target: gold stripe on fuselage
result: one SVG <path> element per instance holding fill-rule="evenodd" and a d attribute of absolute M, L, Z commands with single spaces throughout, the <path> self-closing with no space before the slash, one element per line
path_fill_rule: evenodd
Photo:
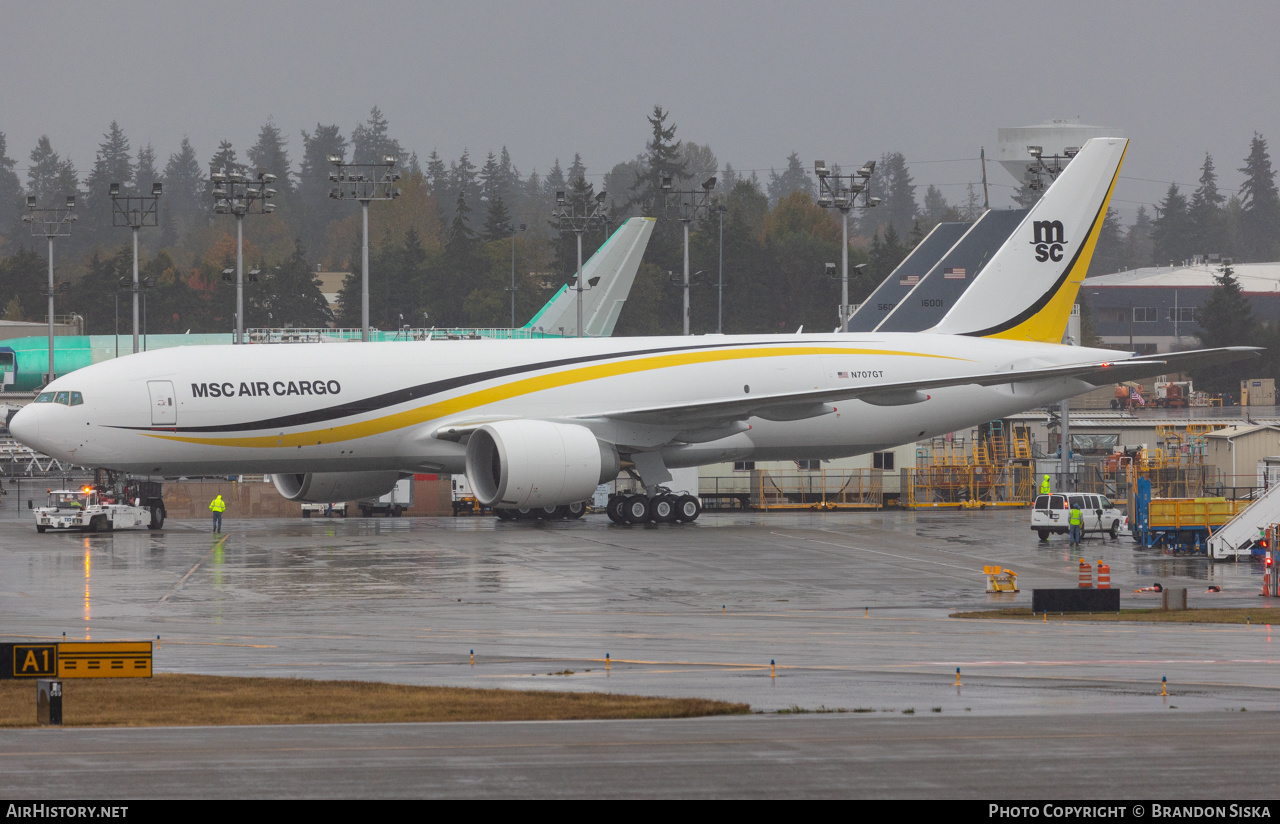
<path fill-rule="evenodd" d="M 272 448 L 309 446 L 353 440 L 372 436 L 438 419 L 535 392 L 636 372 L 719 361 L 806 355 L 874 355 L 962 360 L 970 359 L 926 353 L 835 347 L 796 347 L 781 351 L 775 347 L 677 353 L 594 365 L 522 379 L 366 421 L 295 433 L 260 436 L 217 438 L 184 436 L 144 432 L 146 436 L 168 441 L 193 444 L 253 448 Z"/>

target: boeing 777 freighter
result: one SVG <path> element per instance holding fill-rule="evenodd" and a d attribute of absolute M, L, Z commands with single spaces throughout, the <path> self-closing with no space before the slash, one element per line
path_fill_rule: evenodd
<path fill-rule="evenodd" d="M 640 477 L 648 495 L 628 499 L 628 520 L 647 519 L 651 504 L 686 507 L 680 517 L 696 517 L 696 499 L 674 501 L 663 489 L 671 469 L 731 460 L 828 459 L 880 450 L 1063 400 L 1103 384 L 1251 356 L 1254 350 L 1238 348 L 1148 356 L 1060 345 L 1076 294 L 1093 251 L 1126 148 L 1124 138 L 1098 138 L 1087 143 L 938 324 L 926 332 L 403 342 L 199 348 L 149 352 L 87 367 L 57 380 L 10 422 L 14 437 L 37 450 L 79 464 L 155 476 L 270 472 L 280 493 L 293 500 L 330 501 L 380 495 L 409 472 L 465 472 L 481 504 L 502 509 L 577 504 L 624 469 Z"/>

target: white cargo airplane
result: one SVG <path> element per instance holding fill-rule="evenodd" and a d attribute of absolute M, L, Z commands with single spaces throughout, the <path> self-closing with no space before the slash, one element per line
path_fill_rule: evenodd
<path fill-rule="evenodd" d="M 480 503 L 506 509 L 578 505 L 623 468 L 639 476 L 649 495 L 624 499 L 626 520 L 690 520 L 698 515 L 696 499 L 665 494 L 670 469 L 731 460 L 828 459 L 880 450 L 1049 404 L 1105 384 L 1250 356 L 1254 349 L 1232 348 L 1147 357 L 1060 344 L 1078 288 L 1092 254 L 1128 141 L 1102 137 L 1088 142 L 942 321 L 927 332 L 407 342 L 183 348 L 149 352 L 90 366 L 56 380 L 9 425 L 18 441 L 64 461 L 154 476 L 271 472 L 282 495 L 300 501 L 347 500 L 384 494 L 406 472 L 465 472 Z"/>

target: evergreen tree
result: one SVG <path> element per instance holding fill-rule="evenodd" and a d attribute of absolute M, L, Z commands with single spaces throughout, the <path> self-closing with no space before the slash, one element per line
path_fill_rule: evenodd
<path fill-rule="evenodd" d="M 218 151 L 211 159 L 209 164 L 210 174 L 222 173 L 226 174 L 237 173 L 243 174 L 247 172 L 247 166 L 238 162 L 237 154 L 230 141 L 224 140 L 220 142 Z"/>
<path fill-rule="evenodd" d="M 62 204 L 66 196 L 76 194 L 79 187 L 78 173 L 70 159 L 63 160 L 52 148 L 48 136 L 42 135 L 30 155 L 30 164 L 28 168 L 28 194 L 36 197 L 38 206 L 45 207 Z"/>
<path fill-rule="evenodd" d="M 1222 211 L 1226 198 L 1219 191 L 1212 157 L 1206 152 L 1198 187 L 1192 196 L 1188 210 L 1188 217 L 1190 222 L 1192 235 L 1192 248 L 1195 254 L 1221 253 L 1223 249 L 1223 218 Z"/>
<path fill-rule="evenodd" d="M 207 219 L 212 203 L 205 201 L 205 178 L 200 167 L 196 153 L 188 138 L 184 136 L 179 151 L 171 155 L 165 167 L 164 218 L 162 222 L 162 245 L 170 245 L 178 238 L 187 236 L 194 228 Z"/>
<path fill-rule="evenodd" d="M 489 152 L 484 164 L 479 173 L 480 202 L 487 208 L 496 199 L 502 197 L 499 189 L 501 182 L 499 178 L 499 172 L 497 159 L 493 152 Z"/>
<path fill-rule="evenodd" d="M 371 110 L 368 121 L 357 126 L 352 133 L 353 163 L 381 163 L 385 157 L 391 156 L 399 159 L 403 152 L 398 141 L 390 138 L 388 122 L 376 105 Z"/>
<path fill-rule="evenodd" d="M 16 161 L 7 155 L 7 141 L 4 133 L 0 131 L 0 253 L 16 248 L 15 238 L 19 235 L 21 225 L 20 221 L 21 215 L 25 213 L 25 204 L 23 188 L 20 180 L 15 172 Z"/>
<path fill-rule="evenodd" d="M 264 286 L 266 298 L 262 301 L 266 309 L 272 313 L 271 323 L 276 327 L 321 328 L 326 326 L 334 319 L 321 289 L 321 284 L 307 258 L 306 252 L 300 240 L 296 240 L 293 253 L 280 265 L 272 268 Z"/>
<path fill-rule="evenodd" d="M 937 187 L 931 184 L 927 188 L 922 207 L 921 217 L 923 228 L 928 229 L 952 217 L 952 211 L 945 198 Z"/>
<path fill-rule="evenodd" d="M 1198 314 L 1199 329 L 1196 334 L 1202 346 L 1208 348 L 1252 344 L 1257 331 L 1249 300 L 1244 294 L 1230 264 L 1226 263 L 1220 267 L 1215 286 L 1210 297 Z M 1243 363 L 1212 365 L 1194 375 L 1195 383 L 1212 392 L 1233 392 L 1238 390 L 1239 382 L 1253 366 Z"/>
<path fill-rule="evenodd" d="M 1178 187 L 1175 183 L 1170 185 L 1164 200 L 1158 207 L 1158 216 L 1153 222 L 1152 235 L 1154 260 L 1158 266 L 1170 263 L 1177 265 L 1191 256 L 1192 229 L 1186 199 L 1179 191 Z"/>
<path fill-rule="evenodd" d="M 812 199 L 815 195 L 815 185 L 802 165 L 797 152 L 792 152 L 787 158 L 787 166 L 780 176 L 771 169 L 767 186 L 767 192 L 771 206 L 776 206 L 779 202 L 797 191 L 805 193 Z"/>
<path fill-rule="evenodd" d="M 542 195 L 546 202 L 554 202 L 555 197 L 557 192 L 567 191 L 568 184 L 557 157 L 552 168 L 545 177 L 542 182 Z"/>
<path fill-rule="evenodd" d="M 277 176 L 271 187 L 277 188 L 284 202 L 294 191 L 294 183 L 290 160 L 282 133 L 271 118 L 259 130 L 257 142 L 248 150 L 247 154 L 251 168 L 255 173 L 260 170 Z"/>
<path fill-rule="evenodd" d="M 148 144 L 139 149 L 135 173 L 135 181 L 138 192 L 145 195 L 150 195 L 153 183 L 160 181 L 160 173 L 156 167 L 156 156 L 152 145 Z"/>
<path fill-rule="evenodd" d="M 511 233 L 511 226 L 512 220 L 502 197 L 498 195 L 488 204 L 484 229 L 484 239 L 488 241 L 503 239 Z"/>
<path fill-rule="evenodd" d="M 1087 276 L 1091 276 L 1119 272 L 1125 267 L 1125 252 L 1124 241 L 1121 235 L 1120 217 L 1115 209 L 1109 207 L 1103 222 L 1089 267 Z"/>
<path fill-rule="evenodd" d="M 918 209 L 915 197 L 915 186 L 910 175 L 904 156 L 901 152 L 892 152 L 883 156 L 881 161 L 871 179 L 872 195 L 881 197 L 882 201 L 877 208 L 870 210 L 865 214 L 870 225 L 880 227 L 890 224 L 897 226 L 911 226 L 917 217 Z"/>
<path fill-rule="evenodd" d="M 576 185 L 579 180 L 586 177 L 587 170 L 583 161 L 579 153 L 575 153 L 573 160 L 566 174 L 567 180 L 571 185 Z"/>
<path fill-rule="evenodd" d="M 336 169 L 329 159 L 330 155 L 345 159 L 348 145 L 337 124 L 323 125 L 318 122 L 312 134 L 302 130 L 303 151 L 296 190 L 296 203 L 303 213 L 301 236 L 303 249 L 325 250 L 328 230 L 331 224 L 346 217 L 350 212 L 348 205 L 328 196 L 332 185 L 328 175 Z"/>
<path fill-rule="evenodd" d="M 425 172 L 431 194 L 439 202 L 445 197 L 448 189 L 448 171 L 446 165 L 434 148 L 428 158 L 428 164 Z"/>
<path fill-rule="evenodd" d="M 1153 260 L 1152 222 L 1144 206 L 1140 205 L 1136 214 L 1135 221 L 1129 228 L 1124 241 L 1124 269 L 1137 269 L 1150 266 Z"/>
<path fill-rule="evenodd" d="M 135 189 L 134 165 L 130 155 L 129 141 L 116 121 L 112 121 L 107 132 L 103 135 L 104 141 L 100 144 L 93 168 L 88 177 L 89 198 L 100 202 L 108 199 L 109 183 L 119 183 L 123 189 Z"/>
<path fill-rule="evenodd" d="M 1245 177 L 1241 190 L 1242 211 L 1240 217 L 1240 234 L 1243 253 L 1248 261 L 1274 261 L 1280 258 L 1280 199 L 1266 141 L 1261 135 L 1255 133 L 1251 143 L 1251 151 L 1240 171 Z"/>
<path fill-rule="evenodd" d="M 19 245 L 16 253 L 0 260 L 0 298 L 6 303 L 6 309 L 14 309 L 22 316 L 5 318 L 14 320 L 31 319 L 42 319 L 46 316 L 44 292 L 47 282 L 47 259 L 34 249 Z M 7 306 L 16 302 L 17 306 Z"/>
<path fill-rule="evenodd" d="M 884 239 L 881 240 L 879 231 L 874 235 L 869 253 L 869 259 L 866 273 L 875 285 L 879 285 L 902 261 L 910 251 L 901 241 L 894 224 L 890 223 L 884 230 Z"/>
<path fill-rule="evenodd" d="M 676 124 L 666 125 L 668 114 L 655 104 L 652 114 L 647 118 L 651 128 L 651 136 L 645 147 L 643 174 L 637 178 L 633 185 L 627 205 L 637 205 L 643 215 L 653 217 L 663 216 L 665 197 L 662 187 L 663 178 L 670 178 L 674 186 L 687 177 L 685 162 L 681 156 L 681 143 L 675 140 Z"/>

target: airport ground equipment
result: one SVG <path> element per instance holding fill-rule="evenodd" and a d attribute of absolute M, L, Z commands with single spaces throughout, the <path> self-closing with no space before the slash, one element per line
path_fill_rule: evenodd
<path fill-rule="evenodd" d="M 1214 497 L 1186 498 L 1153 498 L 1151 483 L 1147 478 L 1139 478 L 1135 484 L 1134 507 L 1130 523 L 1131 532 L 1135 541 L 1148 548 L 1160 548 L 1170 554 L 1208 554 L 1208 542 L 1214 534 L 1247 508 L 1250 502 Z"/>
<path fill-rule="evenodd" d="M 987 576 L 987 586 L 986 591 L 990 593 L 1001 592 L 1019 592 L 1017 584 L 1017 573 L 1010 569 L 1004 569 L 999 566 L 984 566 L 984 572 Z"/>
<path fill-rule="evenodd" d="M 145 501 L 141 495 L 130 497 L 128 488 L 113 488 L 103 485 L 88 485 L 77 489 L 48 490 L 48 505 L 33 509 L 37 532 L 55 531 L 108 532 L 118 529 L 146 528 L 157 529 L 162 527 L 164 519 L 163 503 L 158 496 L 148 496 Z"/>
<path fill-rule="evenodd" d="M 362 517 L 371 517 L 375 515 L 382 515 L 388 517 L 401 517 L 404 511 L 410 508 L 413 504 L 413 477 L 400 479 L 390 491 L 376 498 L 363 499 L 357 502 Z"/>
<path fill-rule="evenodd" d="M 347 502 L 320 503 L 312 503 L 308 502 L 301 505 L 302 518 L 310 518 L 314 516 L 323 517 L 339 517 L 343 518 L 347 517 Z"/>
<path fill-rule="evenodd" d="M 1208 541 L 1208 555 L 1215 560 L 1251 555 L 1260 550 L 1260 531 L 1280 521 L 1280 485 L 1274 485 L 1253 501 L 1246 501 L 1247 506 L 1212 535 Z"/>
<path fill-rule="evenodd" d="M 489 507 L 485 507 L 479 502 L 470 486 L 465 474 L 452 474 L 451 479 L 451 503 L 452 513 L 454 517 L 461 515 L 476 515 L 485 514 L 491 511 Z"/>

